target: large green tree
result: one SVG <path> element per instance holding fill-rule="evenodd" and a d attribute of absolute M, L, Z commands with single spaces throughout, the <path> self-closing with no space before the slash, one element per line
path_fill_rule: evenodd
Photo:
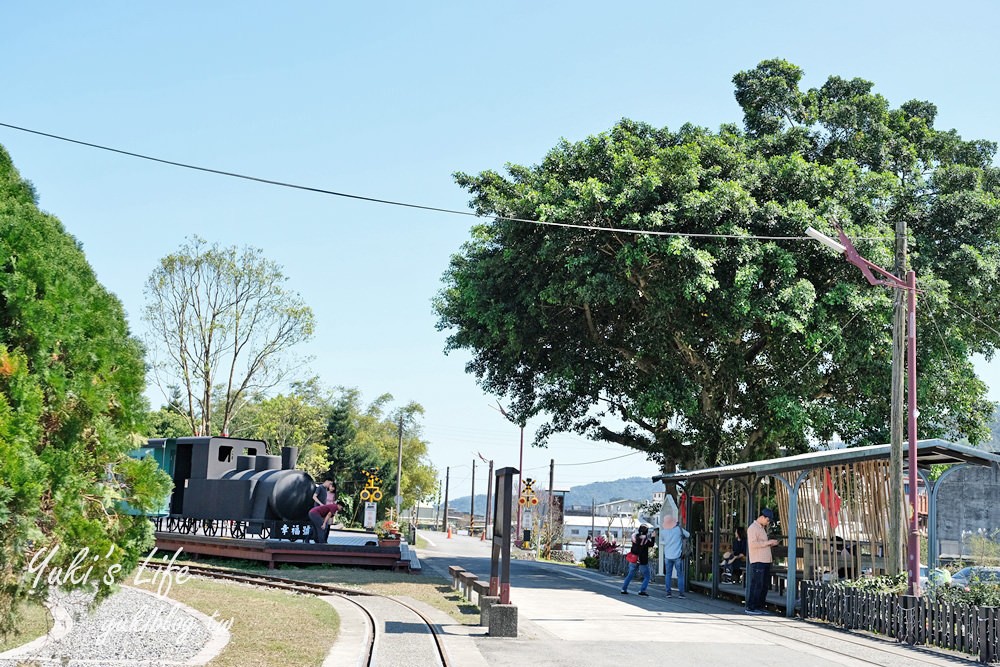
<path fill-rule="evenodd" d="M 689 124 L 674 131 L 624 119 L 609 131 L 575 143 L 562 141 L 536 166 L 507 165 L 505 175 L 492 171 L 455 177 L 473 196 L 473 209 L 494 221 L 475 227 L 470 241 L 452 259 L 436 303 L 440 329 L 450 331 L 446 349 L 471 351 L 468 369 L 488 392 L 508 397 L 516 420 L 546 415 L 536 443 L 559 431 L 578 432 L 645 451 L 664 467 L 716 464 L 804 450 L 810 442 L 838 435 L 850 444 L 888 441 L 892 290 L 869 287 L 854 267 L 801 236 L 808 225 L 832 233 L 837 221 L 867 258 L 891 269 L 895 220 L 907 220 L 912 262 L 922 289 L 918 310 L 920 437 L 965 435 L 974 442 L 986 437 L 991 406 L 969 360 L 974 353 L 992 356 L 1000 337 L 980 320 L 995 321 L 1000 305 L 996 282 L 1000 257 L 1000 186 L 992 142 L 962 140 L 955 131 L 935 130 L 935 106 L 914 100 L 894 108 L 865 80 L 831 77 L 819 88 L 800 90 L 801 69 L 783 60 L 770 60 L 735 76 L 736 98 L 744 112 L 744 126 L 725 125 L 715 132 Z"/>
<path fill-rule="evenodd" d="M 143 356 L 140 344 L 130 335 L 120 302 L 99 284 L 80 247 L 55 218 L 38 210 L 32 187 L 15 170 L 8 154 L 0 147 L 0 635 L 12 628 L 16 603 L 28 595 L 45 595 L 50 575 L 82 553 L 94 568 L 90 584 L 105 584 L 104 575 L 116 564 L 128 571 L 149 544 L 152 533 L 147 519 L 120 513 L 118 501 L 124 500 L 134 507 L 147 510 L 159 502 L 169 489 L 169 478 L 158 472 L 153 461 L 135 461 L 127 456 L 145 413 Z M 53 553 L 44 570 L 28 574 L 27 567 L 37 555 L 36 567 Z"/>

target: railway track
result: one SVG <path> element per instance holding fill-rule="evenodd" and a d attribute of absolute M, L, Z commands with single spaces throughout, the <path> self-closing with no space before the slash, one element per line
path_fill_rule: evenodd
<path fill-rule="evenodd" d="M 433 640 L 436 656 L 442 667 L 452 667 L 444 643 L 443 636 L 435 624 L 431 621 L 419 610 L 393 597 L 370 592 L 327 584 L 314 583 L 267 575 L 255 574 L 245 574 L 190 564 L 184 564 L 190 574 L 222 581 L 228 581 L 266 588 L 319 596 L 337 596 L 358 607 L 369 621 L 370 631 L 361 664 L 371 667 L 377 667 L 381 661 L 380 650 L 384 650 L 386 643 L 386 636 L 381 623 L 371 607 L 382 608 L 378 611 L 385 611 L 386 603 L 365 605 L 357 598 L 368 598 L 400 606 L 416 617 L 427 629 Z M 166 570 L 168 565 L 149 561 L 145 567 L 155 570 Z"/>

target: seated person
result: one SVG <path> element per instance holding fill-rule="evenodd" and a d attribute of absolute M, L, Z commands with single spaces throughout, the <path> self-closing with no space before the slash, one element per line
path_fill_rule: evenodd
<path fill-rule="evenodd" d="M 726 571 L 729 575 L 732 581 L 739 581 L 746 564 L 747 542 L 744 528 L 737 526 L 734 530 L 734 537 L 732 545 L 732 550 L 723 555 L 723 565 Z"/>

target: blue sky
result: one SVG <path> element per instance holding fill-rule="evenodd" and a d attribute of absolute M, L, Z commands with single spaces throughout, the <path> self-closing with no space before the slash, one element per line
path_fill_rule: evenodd
<path fill-rule="evenodd" d="M 805 69 L 805 87 L 820 85 L 829 74 L 870 79 L 895 107 L 914 97 L 938 104 L 938 128 L 955 128 L 966 138 L 997 140 L 997 7 L 991 2 L 840 2 L 836 7 L 767 2 L 649 3 L 382 3 L 377 9 L 330 2 L 21 3 L 4 9 L 0 28 L 0 121 L 168 159 L 343 192 L 463 210 L 469 197 L 454 184 L 451 173 L 501 169 L 506 162 L 536 164 L 560 138 L 575 140 L 607 129 L 623 116 L 674 129 L 686 121 L 713 128 L 742 119 L 732 94 L 731 76 L 768 57 L 784 57 Z M 286 269 L 290 284 L 317 313 L 318 335 L 303 352 L 316 358 L 310 369 L 328 385 L 357 386 L 368 400 L 389 391 L 400 404 L 414 399 L 425 407 L 424 431 L 436 467 L 452 466 L 453 497 L 468 487 L 474 452 L 516 467 L 518 434 L 464 372 L 465 354 L 443 355 L 444 334 L 435 331 L 431 302 L 450 257 L 466 239 L 472 218 L 360 202 L 245 182 L 136 160 L 0 128 L 0 142 L 40 194 L 40 203 L 80 241 L 101 282 L 122 299 L 136 333 L 141 332 L 142 285 L 157 261 L 194 234 L 219 243 L 257 246 Z M 525 448 L 526 475 L 546 477 L 549 458 L 556 459 L 556 487 L 657 472 L 640 454 L 591 465 L 565 465 L 619 457 L 629 449 L 560 436 L 545 450 Z M 983 362 L 981 369 L 995 399 L 1000 399 L 1000 372 Z M 479 468 L 477 487 L 485 488 L 485 473 Z"/>

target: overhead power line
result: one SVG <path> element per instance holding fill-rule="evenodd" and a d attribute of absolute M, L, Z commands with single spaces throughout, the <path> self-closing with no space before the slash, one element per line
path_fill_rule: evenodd
<path fill-rule="evenodd" d="M 485 215 L 469 211 L 459 210 L 367 196 L 304 185 L 281 181 L 166 159 L 98 144 L 6 123 L 0 122 L 1 127 L 100 150 L 167 165 L 270 185 L 374 203 L 484 219 L 500 220 L 566 228 L 653 236 L 776 241 L 812 241 L 808 236 L 772 236 L 741 234 L 694 233 L 607 227 L 584 224 L 563 223 L 495 215 Z M 862 240 L 886 240 L 882 239 L 857 239 Z"/>
<path fill-rule="evenodd" d="M 556 463 L 557 467 L 561 468 L 565 467 L 574 466 L 590 465 L 619 459 L 636 455 L 644 452 L 638 450 L 633 452 L 618 456 L 599 460 L 573 463 Z M 533 470 L 537 470 L 550 467 L 548 465 L 525 468 L 525 472 L 529 472 Z"/>

